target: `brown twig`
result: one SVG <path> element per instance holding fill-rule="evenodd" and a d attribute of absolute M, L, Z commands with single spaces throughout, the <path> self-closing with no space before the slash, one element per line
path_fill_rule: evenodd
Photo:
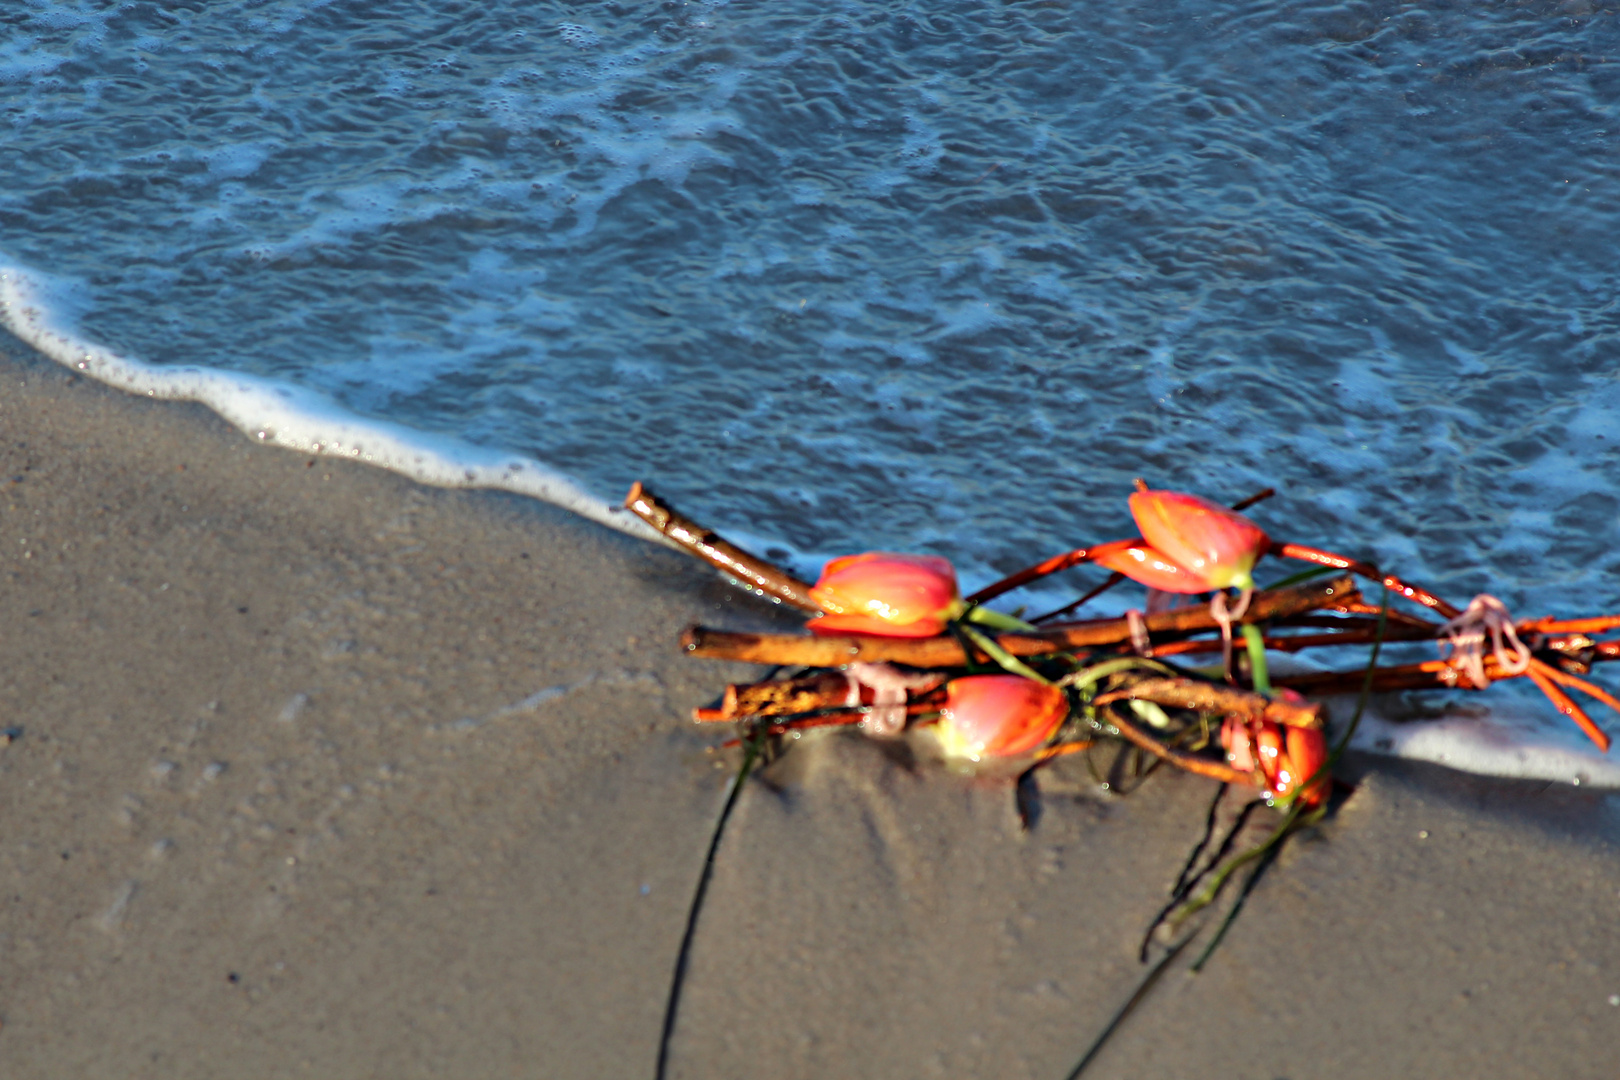
<path fill-rule="evenodd" d="M 1087 739 L 1059 743 L 1044 748 L 1036 752 L 1036 764 L 1040 764 L 1055 758 L 1087 750 L 1094 745 L 1096 740 Z"/>
<path fill-rule="evenodd" d="M 1310 648 L 1364 645 L 1372 643 L 1378 636 L 1376 630 L 1356 628 L 1330 634 L 1269 635 L 1263 638 L 1265 649 L 1281 652 L 1298 652 Z M 1154 655 L 1159 657 L 1222 651 L 1223 645 L 1219 640 L 1196 639 L 1155 646 Z M 1383 641 L 1431 640 L 1431 635 L 1412 629 L 1383 634 Z"/>
<path fill-rule="evenodd" d="M 688 655 L 760 663 L 831 667 L 854 662 L 895 662 L 921 668 L 959 667 L 968 660 L 961 644 L 953 637 L 901 638 L 738 633 L 693 626 L 682 635 L 682 647 Z M 1077 649 L 1119 644 L 1130 639 L 1130 622 L 1122 618 L 1073 623 L 1032 634 L 1004 633 L 996 637 L 997 644 L 1016 657 L 1033 657 Z M 1256 593 L 1241 623 L 1246 624 L 1333 605 L 1354 594 L 1354 584 L 1347 575 L 1324 581 L 1308 582 L 1288 589 Z M 1218 624 L 1205 606 L 1147 615 L 1146 624 L 1150 634 L 1178 635 L 1215 629 Z"/>
<path fill-rule="evenodd" d="M 773 680 L 751 684 L 732 684 L 725 687 L 720 708 L 696 708 L 692 715 L 697 722 L 731 722 L 746 718 L 796 715 L 849 707 L 849 679 L 840 671 L 823 671 L 799 679 Z M 933 685 L 908 689 L 908 710 L 913 704 L 928 709 L 938 709 L 940 695 L 934 692 L 946 676 L 939 674 L 933 678 Z M 858 702 L 864 705 L 873 705 L 874 693 L 870 686 L 858 686 Z"/>
<path fill-rule="evenodd" d="M 810 586 L 775 566 L 746 552 L 677 512 L 638 482 L 630 488 L 624 506 L 677 545 L 744 584 L 780 601 L 809 612 L 820 614 L 822 610 L 809 595 Z"/>
<path fill-rule="evenodd" d="M 1407 690 L 1476 689 L 1467 679 L 1446 661 L 1439 659 L 1374 669 L 1372 692 L 1379 693 Z M 1366 669 L 1348 671 L 1315 672 L 1283 675 L 1272 673 L 1273 685 L 1295 689 L 1308 695 L 1323 696 L 1356 692 L 1360 689 Z M 1493 655 L 1484 658 L 1484 673 L 1493 681 L 1511 677 L 1501 671 Z M 1594 660 L 1620 660 L 1620 648 L 1605 653 L 1601 648 L 1595 652 Z"/>
<path fill-rule="evenodd" d="M 1257 771 L 1251 773 L 1238 770 L 1227 764 L 1167 746 L 1116 713 L 1109 715 L 1108 724 L 1118 730 L 1121 736 L 1140 748 L 1172 765 L 1193 773 L 1227 782 L 1263 788 L 1265 784 L 1263 776 Z"/>
<path fill-rule="evenodd" d="M 1135 699 L 1212 714 L 1233 714 L 1252 719 L 1259 719 L 1286 726 L 1313 729 L 1323 728 L 1323 706 L 1318 703 L 1303 705 L 1268 698 L 1264 695 L 1219 684 L 1185 679 L 1160 678 L 1143 680 L 1123 689 L 1106 693 L 1096 698 L 1093 705 L 1100 706 L 1119 700 Z"/>
<path fill-rule="evenodd" d="M 1551 617 L 1543 617 L 1525 620 L 1517 623 L 1515 629 L 1520 634 L 1537 632 L 1551 634 L 1590 634 L 1606 632 L 1620 627 L 1620 615 L 1611 615 L 1590 618 L 1561 620 Z"/>
<path fill-rule="evenodd" d="M 1411 585 L 1392 575 L 1384 574 L 1371 564 L 1305 545 L 1285 542 L 1272 541 L 1267 551 L 1276 556 L 1295 559 L 1338 569 L 1346 569 L 1360 576 L 1379 582 L 1386 588 L 1398 595 L 1439 612 L 1449 619 L 1460 614 L 1460 609 L 1420 587 Z"/>

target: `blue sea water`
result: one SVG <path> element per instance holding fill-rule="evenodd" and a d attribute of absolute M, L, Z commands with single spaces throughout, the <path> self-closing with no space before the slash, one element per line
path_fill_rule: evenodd
<path fill-rule="evenodd" d="M 116 382 L 200 395 L 263 439 L 364 455 L 432 478 L 506 482 L 527 467 L 542 493 L 576 507 L 613 504 L 640 478 L 698 518 L 810 571 L 826 555 L 875 548 L 933 551 L 956 559 L 970 585 L 1069 547 L 1133 532 L 1124 502 L 1134 477 L 1228 501 L 1273 484 L 1282 493 L 1254 513 L 1273 534 L 1373 558 L 1460 601 L 1488 589 L 1520 614 L 1620 611 L 1620 15 L 1597 0 L 1410 4 L 1391 2 L 627 2 L 252 0 L 184 3 L 23 0 L 0 11 L 0 259 L 9 326 L 62 359 Z M 1551 709 L 1504 688 L 1524 709 L 1515 728 L 1574 750 Z"/>

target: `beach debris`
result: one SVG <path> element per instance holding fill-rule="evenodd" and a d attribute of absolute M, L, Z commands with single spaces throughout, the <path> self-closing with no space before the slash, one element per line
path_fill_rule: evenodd
<path fill-rule="evenodd" d="M 1289 836 L 1322 820 L 1332 804 L 1334 770 L 1372 693 L 1440 689 L 1481 691 L 1504 679 L 1527 677 L 1605 753 L 1611 739 L 1566 691 L 1575 689 L 1620 713 L 1620 700 L 1586 677 L 1595 664 L 1620 658 L 1620 642 L 1597 637 L 1620 629 L 1620 615 L 1515 620 L 1500 600 L 1482 593 L 1463 608 L 1365 562 L 1312 546 L 1277 541 L 1241 512 L 1274 493 L 1269 488 L 1228 508 L 1195 495 L 1153 489 L 1139 479 L 1128 505 L 1142 535 L 1064 552 L 962 597 L 953 565 L 942 556 L 871 552 L 832 559 L 812 586 L 684 518 L 638 482 L 624 505 L 670 540 L 755 593 L 802 610 L 808 616 L 804 633 L 749 633 L 692 625 L 679 638 L 687 656 L 772 665 L 768 679 L 727 685 L 716 703 L 693 711 L 696 722 L 734 724 L 737 734 L 719 747 L 743 747 L 743 758 L 713 836 L 671 989 L 658 1065 L 663 1076 L 684 971 L 703 895 L 726 821 L 749 772 L 810 729 L 850 725 L 881 739 L 928 734 L 945 762 L 1015 769 L 1014 802 L 1026 830 L 1040 815 L 1036 772 L 1057 758 L 1080 754 L 1100 786 L 1114 791 L 1167 765 L 1219 781 L 1203 835 L 1142 941 L 1142 961 L 1165 930 L 1163 955 L 1075 1072 L 1200 929 L 1184 929 L 1245 868 L 1247 877 L 1192 969 L 1202 968 Z M 1089 562 L 1113 573 L 1072 603 L 1029 620 L 984 605 L 1018 588 Z M 1355 669 L 1271 675 L 1268 654 L 1370 646 L 1368 663 Z M 1149 587 L 1148 600 L 1122 617 L 1076 619 L 1079 607 L 1127 579 Z M 1330 747 L 1324 696 L 1360 693 L 1354 713 Z M 1437 659 L 1379 666 L 1383 646 L 1427 641 L 1437 645 Z M 1265 555 L 1307 562 L 1311 568 L 1262 586 L 1255 572 Z M 1282 814 L 1263 840 L 1239 852 L 1238 839 L 1261 806 Z M 1233 787 L 1255 791 L 1216 839 L 1220 802 Z M 1356 578 L 1382 586 L 1377 604 L 1361 595 Z M 1187 658 L 1218 653 L 1218 666 L 1187 666 Z M 1093 755 L 1111 751 L 1105 782 Z M 1395 599 L 1416 605 L 1418 613 L 1391 607 Z M 1208 600 L 1174 604 L 1176 596 Z"/>
<path fill-rule="evenodd" d="M 1315 698 L 1360 690 L 1365 670 L 1310 672 L 1267 678 L 1265 654 L 1389 642 L 1434 641 L 1440 658 L 1371 670 L 1371 692 L 1432 689 L 1483 690 L 1503 678 L 1528 677 L 1605 752 L 1611 739 L 1566 692 L 1574 689 L 1620 712 L 1620 700 L 1585 677 L 1594 663 L 1620 658 L 1620 640 L 1599 642 L 1592 635 L 1620 629 L 1620 617 L 1514 620 L 1500 600 L 1481 594 L 1462 609 L 1369 563 L 1315 547 L 1276 540 L 1238 510 L 1270 494 L 1269 489 L 1231 509 L 1194 495 L 1152 489 L 1140 480 L 1128 503 L 1142 536 L 1075 549 L 1016 572 L 963 599 L 951 563 L 938 556 L 872 552 L 833 559 L 813 586 L 741 550 L 675 512 L 639 483 L 632 488 L 625 505 L 669 538 L 751 589 L 808 611 L 807 634 L 742 633 L 698 626 L 688 628 L 680 639 L 687 655 L 844 673 L 843 695 L 779 698 L 744 687 L 729 689 L 719 708 L 698 710 L 697 720 L 763 724 L 772 734 L 848 722 L 890 735 L 902 704 L 913 728 L 939 723 L 938 683 L 990 669 L 1054 685 L 1066 682 L 1071 723 L 1059 725 L 1053 742 L 1123 740 L 1166 762 L 1231 781 L 1246 773 L 1257 787 L 1287 801 L 1261 768 L 1236 768 L 1209 731 L 1222 729 L 1231 703 L 1212 695 L 1216 687 L 1248 689 L 1276 702 L 1284 691 Z M 1116 571 L 1107 583 L 1063 608 L 1027 622 L 983 605 L 1009 592 L 1086 562 Z M 1075 620 L 1076 607 L 1127 577 L 1161 594 L 1210 595 L 1209 605 L 1130 612 L 1119 618 Z M 1089 699 L 1076 691 L 1078 674 L 1103 661 L 1126 656 L 1161 662 L 1155 675 L 1141 667 L 1114 671 Z M 892 674 L 880 700 L 869 684 L 855 701 L 859 672 L 879 664 L 919 680 L 900 701 Z M 1266 554 L 1308 562 L 1314 568 L 1261 589 L 1254 569 Z M 1367 601 L 1353 582 L 1355 576 L 1380 584 L 1389 595 L 1445 617 L 1444 623 Z M 1177 658 L 1219 651 L 1224 659 L 1218 672 L 1175 665 Z M 1247 664 L 1234 665 L 1234 642 L 1243 637 Z M 1252 745 L 1268 748 L 1273 737 L 1255 728 Z M 1162 699 L 1147 697 L 1144 682 Z"/>

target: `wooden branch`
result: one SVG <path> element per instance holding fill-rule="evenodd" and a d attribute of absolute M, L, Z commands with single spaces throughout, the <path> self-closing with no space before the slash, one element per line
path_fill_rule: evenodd
<path fill-rule="evenodd" d="M 1235 769 L 1231 765 L 1167 746 L 1115 713 L 1110 715 L 1107 723 L 1119 731 L 1120 735 L 1135 745 L 1172 765 L 1197 774 L 1230 783 L 1244 784 L 1260 788 L 1264 787 L 1264 777 L 1257 771 L 1250 773 Z"/>
<path fill-rule="evenodd" d="M 1378 605 L 1371 605 L 1371 615 L 1335 615 L 1303 614 L 1274 620 L 1275 626 L 1328 628 L 1340 630 L 1357 629 L 1375 630 L 1378 624 Z M 1399 611 L 1391 608 L 1386 617 L 1386 640 L 1391 628 L 1398 627 L 1415 638 L 1434 637 L 1441 631 L 1441 624 Z"/>
<path fill-rule="evenodd" d="M 1358 645 L 1370 645 L 1377 637 L 1376 630 L 1360 629 L 1348 629 L 1342 632 L 1329 634 L 1265 635 L 1263 639 L 1266 650 L 1291 653 L 1319 647 L 1342 647 Z M 1160 657 L 1200 653 L 1213 653 L 1223 651 L 1221 642 L 1207 639 L 1192 639 L 1155 646 L 1154 655 Z M 1393 633 L 1387 628 L 1382 640 L 1387 642 L 1432 640 L 1432 635 L 1415 630 L 1396 629 Z"/>
<path fill-rule="evenodd" d="M 1193 680 L 1164 678 L 1144 680 L 1128 687 L 1099 696 L 1092 704 L 1100 706 L 1119 700 L 1136 699 L 1205 713 L 1232 714 L 1292 727 L 1319 729 L 1323 728 L 1323 706 L 1319 703 L 1299 705 L 1224 685 Z"/>
<path fill-rule="evenodd" d="M 1562 620 L 1551 617 L 1544 617 L 1525 620 L 1516 624 L 1516 631 L 1521 634 L 1536 632 L 1551 634 L 1589 634 L 1606 632 L 1620 627 L 1620 615 L 1611 615 L 1590 618 Z"/>
<path fill-rule="evenodd" d="M 743 716 L 776 715 L 810 712 L 814 710 L 844 705 L 848 701 L 849 679 L 839 671 L 824 671 L 799 679 L 769 681 L 750 685 L 728 684 L 723 694 L 720 711 L 728 720 Z"/>
<path fill-rule="evenodd" d="M 833 670 L 818 672 L 798 679 L 768 681 L 751 684 L 729 684 L 725 690 L 718 709 L 696 708 L 692 716 L 699 722 L 731 722 L 742 718 L 805 714 L 822 710 L 848 707 L 850 682 L 844 673 Z M 926 704 L 945 677 L 941 674 L 933 677 L 930 685 L 908 690 L 908 703 Z M 858 704 L 871 705 L 875 696 L 871 687 L 860 686 Z M 939 703 L 935 702 L 929 708 L 937 708 Z"/>
<path fill-rule="evenodd" d="M 1418 663 L 1378 668 L 1374 671 L 1373 692 L 1380 693 L 1408 690 L 1477 689 L 1468 678 L 1444 660 L 1436 659 Z M 1321 696 L 1359 692 L 1365 677 L 1365 669 L 1306 673 L 1288 675 L 1272 675 L 1273 685 L 1291 688 L 1311 696 Z M 1493 681 L 1514 677 L 1502 673 L 1493 656 L 1488 654 L 1483 660 L 1485 675 Z M 1595 661 L 1620 659 L 1620 649 L 1604 652 L 1600 647 L 1591 658 Z"/>
<path fill-rule="evenodd" d="M 1317 548 L 1293 543 L 1271 541 L 1268 552 L 1279 557 L 1296 559 L 1338 569 L 1343 569 L 1381 584 L 1395 594 L 1436 611 L 1449 619 L 1461 614 L 1460 609 L 1420 587 L 1411 585 L 1392 575 L 1385 575 L 1373 565 Z"/>
<path fill-rule="evenodd" d="M 682 647 L 688 655 L 759 663 L 831 667 L 854 662 L 895 662 L 921 668 L 959 667 L 968 663 L 961 644 L 953 637 L 901 638 L 738 633 L 693 626 L 682 635 Z M 1118 644 L 1131 639 L 1129 622 L 1122 618 L 1073 623 L 1030 634 L 1003 633 L 995 638 L 1002 648 L 1017 657 L 1033 657 L 1078 649 Z M 1352 579 L 1347 575 L 1324 581 L 1312 581 L 1287 589 L 1256 593 L 1241 623 L 1248 624 L 1338 604 L 1356 595 Z M 1146 626 L 1151 634 L 1187 634 L 1215 629 L 1218 625 L 1205 606 L 1147 615 Z"/>
<path fill-rule="evenodd" d="M 808 594 L 811 586 L 794 578 L 779 568 L 746 552 L 680 514 L 638 482 L 631 487 L 624 503 L 626 507 L 672 542 L 742 583 L 772 598 L 809 612 L 820 614 L 822 610 Z"/>

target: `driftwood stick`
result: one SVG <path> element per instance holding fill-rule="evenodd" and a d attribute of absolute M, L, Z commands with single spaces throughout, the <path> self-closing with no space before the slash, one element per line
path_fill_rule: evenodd
<path fill-rule="evenodd" d="M 1119 731 L 1120 735 L 1135 745 L 1172 765 L 1197 774 L 1227 782 L 1264 788 L 1264 778 L 1258 771 L 1251 773 L 1238 770 L 1227 764 L 1170 747 L 1160 742 L 1132 723 L 1115 713 L 1106 722 Z"/>
<path fill-rule="evenodd" d="M 815 710 L 844 704 L 848 701 L 849 680 L 842 672 L 826 671 L 798 679 L 769 681 L 750 685 L 730 684 L 723 693 L 720 711 L 728 718 L 752 715 L 774 715 L 809 712 Z"/>
<path fill-rule="evenodd" d="M 1460 609 L 1420 587 L 1411 585 L 1392 575 L 1383 574 L 1376 566 L 1331 552 L 1300 544 L 1272 541 L 1267 549 L 1271 554 L 1284 558 L 1291 558 L 1337 569 L 1345 569 L 1370 580 L 1377 581 L 1397 595 L 1432 609 L 1449 619 L 1461 614 Z"/>
<path fill-rule="evenodd" d="M 1374 671 L 1373 692 L 1392 692 L 1404 690 L 1476 689 L 1466 677 L 1444 660 L 1436 660 L 1379 668 Z M 1352 693 L 1360 690 L 1366 669 L 1347 671 L 1334 671 L 1271 676 L 1274 685 L 1295 689 L 1308 695 L 1326 695 Z M 1502 673 L 1493 656 L 1484 657 L 1484 672 L 1491 681 L 1514 677 Z M 1620 659 L 1620 648 L 1605 651 L 1600 645 L 1591 658 L 1594 662 Z"/>
<path fill-rule="evenodd" d="M 1517 632 L 1521 634 L 1533 632 L 1552 634 L 1589 634 L 1606 632 L 1620 627 L 1620 615 L 1611 615 L 1590 618 L 1561 620 L 1550 617 L 1535 618 L 1519 622 L 1516 626 Z"/>
<path fill-rule="evenodd" d="M 1120 700 L 1135 699 L 1206 713 L 1232 714 L 1292 727 L 1319 729 L 1323 726 L 1323 707 L 1319 704 L 1300 705 L 1268 698 L 1261 694 L 1218 684 L 1185 679 L 1146 679 L 1120 690 L 1108 692 L 1096 698 L 1093 704 L 1099 706 Z"/>
<path fill-rule="evenodd" d="M 797 679 L 768 681 L 752 684 L 731 684 L 726 687 L 719 709 L 694 709 L 694 719 L 700 722 L 730 722 L 741 718 L 793 715 L 849 706 L 849 680 L 841 671 L 823 671 Z M 943 674 L 932 677 L 932 685 L 913 688 L 907 693 L 911 702 L 924 702 L 944 680 Z M 858 687 L 858 704 L 873 704 L 874 694 L 871 687 Z"/>
<path fill-rule="evenodd" d="M 1368 605 L 1372 607 L 1372 615 L 1314 614 L 1302 614 L 1273 620 L 1274 626 L 1299 627 L 1323 627 L 1344 630 L 1354 628 L 1375 630 L 1379 622 L 1377 615 L 1380 609 L 1378 605 Z M 1441 624 L 1391 609 L 1384 620 L 1386 627 L 1386 637 L 1398 627 L 1404 632 L 1410 632 L 1414 639 L 1437 636 L 1441 629 Z"/>
<path fill-rule="evenodd" d="M 901 638 L 738 633 L 693 626 L 682 635 L 682 646 L 687 655 L 760 663 L 831 667 L 854 662 L 895 662 L 921 668 L 958 667 L 968 663 L 961 644 L 953 637 Z M 1003 633 L 995 638 L 1002 648 L 1017 657 L 1032 657 L 1083 648 L 1113 645 L 1130 640 L 1130 622 L 1122 618 L 1073 623 L 1030 634 Z M 1246 624 L 1335 605 L 1356 594 L 1352 580 L 1348 575 L 1255 595 L 1241 623 Z M 1147 615 L 1146 624 L 1150 635 L 1195 633 L 1214 629 L 1218 624 L 1205 606 Z"/>
<path fill-rule="evenodd" d="M 1300 635 L 1266 635 L 1263 640 L 1266 650 L 1281 652 L 1298 652 L 1310 648 L 1361 645 L 1371 644 L 1378 636 L 1375 630 L 1349 628 L 1341 633 Z M 1192 639 L 1155 646 L 1153 654 L 1157 657 L 1202 653 L 1222 652 L 1223 646 L 1219 640 Z M 1430 640 L 1433 635 L 1415 630 L 1403 630 L 1383 634 L 1384 642 L 1396 641 Z"/>
<path fill-rule="evenodd" d="M 779 568 L 740 549 L 712 531 L 704 528 L 677 512 L 637 481 L 630 490 L 623 505 L 671 541 L 730 576 L 768 596 L 805 611 L 820 614 L 822 610 L 809 595 L 809 585 L 794 578 Z"/>

